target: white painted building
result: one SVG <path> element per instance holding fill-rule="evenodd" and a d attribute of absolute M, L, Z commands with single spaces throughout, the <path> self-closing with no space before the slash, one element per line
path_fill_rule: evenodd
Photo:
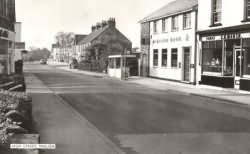
<path fill-rule="evenodd" d="M 196 42 L 197 14 L 197 10 L 198 0 L 177 0 L 172 2 L 171 2 L 162 8 L 154 12 L 140 21 L 142 23 L 150 22 L 150 53 L 149 55 L 150 59 L 149 66 L 149 76 L 159 78 L 170 80 L 185 82 L 195 84 L 196 82 L 196 72 L 195 68 L 196 62 Z"/>
<path fill-rule="evenodd" d="M 198 47 L 199 53 L 196 59 L 199 59 L 198 68 L 198 72 L 197 77 L 201 84 L 217 86 L 228 88 L 233 88 L 245 90 L 250 90 L 250 0 L 239 0 L 235 1 L 223 0 L 199 0 L 199 4 L 198 11 L 199 9 L 198 22 L 198 30 L 199 40 Z"/>

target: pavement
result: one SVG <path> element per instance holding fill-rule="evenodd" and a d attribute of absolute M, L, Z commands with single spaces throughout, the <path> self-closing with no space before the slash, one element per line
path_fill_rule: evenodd
<path fill-rule="evenodd" d="M 149 87 L 150 88 L 161 90 L 169 90 L 181 92 L 191 95 L 199 96 L 222 101 L 230 103 L 233 103 L 245 105 L 250 105 L 250 93 L 249 91 L 245 91 L 227 88 L 223 88 L 211 86 L 203 85 L 191 85 L 189 84 L 170 81 L 165 80 L 146 77 L 131 77 L 127 80 L 122 82 L 128 82 L 137 84 Z M 63 70 L 81 74 L 93 76 L 108 77 L 108 75 L 103 73 L 91 72 L 82 70 L 74 69 L 69 69 L 69 68 L 66 63 L 51 62 L 48 64 L 55 66 L 59 67 L 58 68 Z"/>
<path fill-rule="evenodd" d="M 197 96 L 186 92 L 183 88 L 187 88 L 191 85 L 184 85 L 176 86 L 180 83 L 164 84 L 158 81 L 167 82 L 162 80 L 148 79 L 140 84 L 143 78 L 132 78 L 127 81 L 123 81 L 111 78 L 95 73 L 75 70 L 73 72 L 65 65 L 48 65 L 30 64 L 25 66 L 27 84 L 29 94 L 33 97 L 34 109 L 34 116 L 36 127 L 41 136 L 42 143 L 56 143 L 58 148 L 54 151 L 42 151 L 42 153 L 63 154 L 96 154 L 115 153 L 138 154 L 246 154 L 250 153 L 250 109 L 248 105 L 239 104 Z M 218 90 L 220 94 L 224 93 L 228 95 L 228 91 Z M 155 87 L 148 87 L 154 83 Z M 160 86 L 165 84 L 169 86 Z M 169 89 L 172 87 L 176 89 Z"/>

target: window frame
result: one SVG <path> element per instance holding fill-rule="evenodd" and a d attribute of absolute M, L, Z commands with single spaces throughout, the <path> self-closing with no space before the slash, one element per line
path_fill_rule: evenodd
<path fill-rule="evenodd" d="M 164 33 L 168 32 L 168 18 L 163 18 L 162 21 L 162 32 L 164 32 Z"/>
<path fill-rule="evenodd" d="M 244 15 L 242 23 L 243 22 L 249 22 L 250 20 L 250 0 L 244 0 L 244 7 L 243 11 L 244 9 Z"/>
<path fill-rule="evenodd" d="M 168 50 L 169 49 L 165 48 L 163 49 L 162 50 L 162 58 L 161 56 L 162 60 L 161 66 L 164 67 L 168 67 Z M 164 55 L 166 55 L 166 59 L 162 59 L 164 58 Z M 163 60 L 166 60 L 166 64 L 162 63 L 165 61 Z M 164 51 L 165 51 L 165 52 L 164 53 Z"/>
<path fill-rule="evenodd" d="M 159 65 L 159 50 L 157 49 L 153 49 L 153 67 L 158 67 Z M 157 57 L 158 58 L 155 57 L 156 55 Z"/>
<path fill-rule="evenodd" d="M 192 28 L 191 24 L 192 26 L 191 16 L 191 12 L 183 14 L 183 28 L 184 30 L 191 29 Z"/>
<path fill-rule="evenodd" d="M 171 51 L 171 67 L 174 68 L 178 68 L 178 48 L 172 48 Z M 173 55 L 176 55 L 176 65 L 174 65 L 173 60 L 174 62 Z M 176 52 L 176 53 L 173 52 L 177 51 Z"/>
<path fill-rule="evenodd" d="M 179 17 L 177 14 L 176 16 L 172 16 L 172 20 L 170 21 L 172 21 L 171 26 L 171 31 L 173 32 L 177 32 L 179 29 L 179 23 L 178 19 L 179 21 Z"/>
<path fill-rule="evenodd" d="M 153 33 L 158 33 L 158 20 L 154 20 L 156 21 L 153 21 Z"/>
<path fill-rule="evenodd" d="M 222 0 L 211 0 L 211 26 L 209 27 L 217 26 L 221 26 L 222 24 L 221 25 L 222 19 Z M 218 19 L 217 20 L 217 21 L 214 20 Z"/>

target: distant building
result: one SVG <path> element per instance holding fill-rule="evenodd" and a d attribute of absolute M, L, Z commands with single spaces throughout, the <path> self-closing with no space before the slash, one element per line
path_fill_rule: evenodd
<path fill-rule="evenodd" d="M 10 74 L 14 72 L 14 55 L 15 37 L 15 27 L 14 27 L 16 19 L 15 14 L 15 0 L 0 0 L 0 46 L 0 75 L 5 74 Z"/>
<path fill-rule="evenodd" d="M 107 70 L 108 60 L 108 56 L 113 55 L 121 55 L 126 53 L 124 52 L 131 51 L 132 49 L 132 45 L 131 41 L 120 32 L 116 27 L 116 22 L 114 18 L 111 18 L 107 21 L 103 21 L 91 27 L 91 33 L 84 38 L 84 39 L 79 42 L 80 46 L 79 46 L 82 50 L 81 54 L 83 62 L 82 62 L 80 67 L 83 69 L 102 72 Z"/>
<path fill-rule="evenodd" d="M 63 53 L 60 48 L 58 44 L 52 44 L 51 54 L 52 58 L 53 61 L 57 62 L 61 62 L 63 58 L 61 57 L 63 57 Z"/>
<path fill-rule="evenodd" d="M 72 56 L 73 57 L 77 59 L 78 61 L 82 61 L 84 56 L 84 52 L 82 47 L 80 43 L 87 35 L 77 34 L 75 34 L 73 47 Z"/>
<path fill-rule="evenodd" d="M 25 49 L 25 42 L 22 42 L 21 37 L 22 28 L 21 26 L 21 22 L 16 22 L 15 25 L 15 54 L 14 58 L 15 57 L 14 59 L 15 61 L 22 60 L 22 53 Z"/>
<path fill-rule="evenodd" d="M 199 14 L 198 33 L 200 42 L 198 46 L 200 51 L 199 55 L 200 59 L 199 66 L 199 79 L 201 84 L 223 87 L 228 88 L 234 88 L 244 90 L 250 90 L 250 0 L 239 0 L 235 1 L 221 0 L 199 0 Z"/>
<path fill-rule="evenodd" d="M 176 0 L 169 3 L 160 9 L 154 12 L 140 21 L 141 25 L 141 46 L 142 50 L 145 54 L 143 60 L 143 65 L 147 65 L 142 67 L 143 76 L 147 76 L 147 73 L 151 77 L 159 78 L 194 84 L 196 83 L 196 40 L 197 16 L 198 0 Z"/>

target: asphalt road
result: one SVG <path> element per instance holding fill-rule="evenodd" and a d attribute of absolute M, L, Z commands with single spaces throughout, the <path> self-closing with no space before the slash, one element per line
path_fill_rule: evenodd
<path fill-rule="evenodd" d="M 217 112 L 227 109 L 236 111 L 249 113 L 250 110 L 233 104 L 221 104 L 217 101 L 194 96 L 190 96 L 180 92 L 172 91 L 165 91 L 149 89 L 143 86 L 134 84 L 105 77 L 91 76 L 63 71 L 54 66 L 42 66 L 38 64 L 34 64 L 25 66 L 28 71 L 36 76 L 46 84 L 50 89 L 61 97 L 92 124 L 102 133 L 118 146 L 123 149 L 126 153 L 154 153 L 165 154 L 182 148 L 185 153 L 186 143 L 180 143 L 182 139 L 184 142 L 194 141 L 193 138 L 197 138 L 196 142 L 193 142 L 194 147 L 188 148 L 192 150 L 197 152 L 198 146 L 212 145 L 202 149 L 211 148 L 214 141 L 221 141 L 219 144 L 227 146 L 238 144 L 236 148 L 230 148 L 234 150 L 238 148 L 246 152 L 250 152 L 249 143 L 244 143 L 249 140 L 250 126 L 250 120 L 242 117 L 223 112 Z M 159 148 L 159 151 L 154 151 L 154 149 Z M 208 107 L 208 103 L 213 105 Z M 231 140 L 229 144 L 227 140 Z M 242 136 L 246 137 L 244 140 Z M 193 104 L 199 104 L 198 106 Z"/>

